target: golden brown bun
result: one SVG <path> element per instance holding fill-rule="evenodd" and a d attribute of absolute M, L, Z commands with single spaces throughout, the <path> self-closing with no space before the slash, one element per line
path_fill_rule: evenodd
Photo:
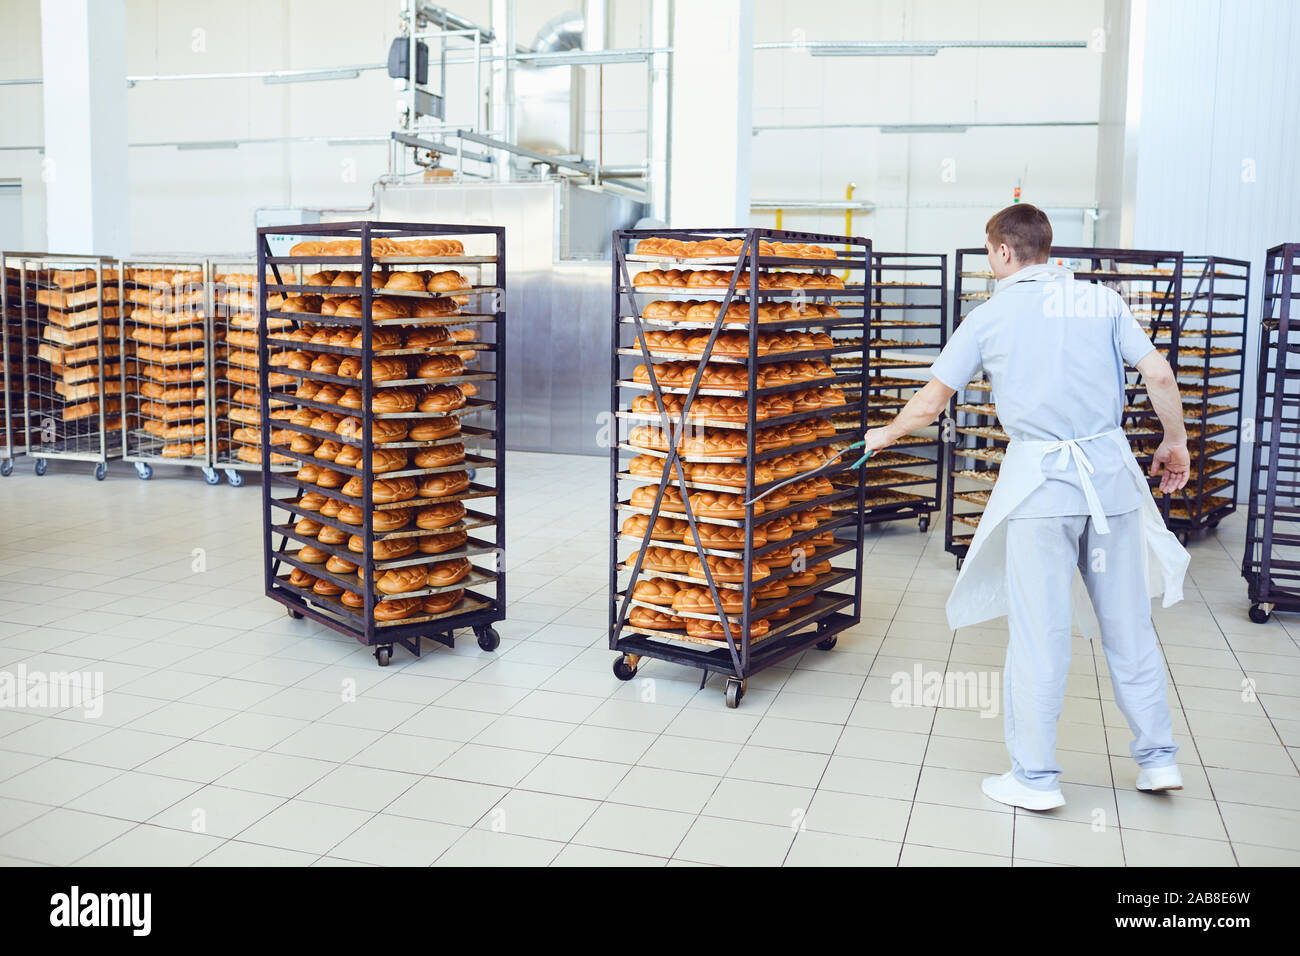
<path fill-rule="evenodd" d="M 451 585 L 467 577 L 472 569 L 471 561 L 462 557 L 434 563 L 427 566 L 428 574 L 427 578 L 429 587 L 439 587 Z"/>
<path fill-rule="evenodd" d="M 685 624 L 684 619 L 671 614 L 635 605 L 630 611 L 628 617 L 628 624 L 635 628 L 650 630 L 681 629 Z"/>
<path fill-rule="evenodd" d="M 674 597 L 672 605 L 673 610 L 682 613 L 706 614 L 717 615 L 717 606 L 708 587 L 682 585 Z M 743 592 L 731 589 L 718 589 L 718 595 L 723 607 L 723 614 L 740 614 L 743 610 Z M 751 598 L 751 608 L 758 602 Z"/>
<path fill-rule="evenodd" d="M 723 621 L 691 618 L 686 620 L 687 634 L 692 637 L 725 641 L 728 630 L 735 641 L 741 640 L 741 625 L 737 622 L 730 622 L 724 626 Z M 771 625 L 767 619 L 757 619 L 750 622 L 749 638 L 752 640 L 766 636 L 769 632 Z"/>
<path fill-rule="evenodd" d="M 672 580 L 652 577 L 638 581 L 633 590 L 633 596 L 636 600 L 663 606 L 671 606 L 677 593 L 684 586 Z"/>
<path fill-rule="evenodd" d="M 739 559 L 715 557 L 711 555 L 706 558 L 715 582 L 732 583 L 741 583 L 744 579 L 743 561 Z M 756 561 L 751 562 L 751 581 L 757 581 L 770 576 L 770 567 L 763 561 Z M 691 577 L 705 579 L 703 567 L 698 556 L 691 556 L 689 564 L 688 573 Z"/>
<path fill-rule="evenodd" d="M 419 495 L 424 498 L 436 498 L 460 493 L 468 489 L 470 485 L 468 473 L 464 471 L 430 475 L 422 481 L 419 488 Z"/>
<path fill-rule="evenodd" d="M 434 446 L 418 450 L 415 455 L 414 466 L 420 468 L 430 468 L 443 467 L 464 462 L 466 457 L 465 447 L 463 443 L 453 443 L 445 445 Z"/>
<path fill-rule="evenodd" d="M 421 553 L 428 554 L 441 554 L 464 546 L 468 540 L 467 532 L 461 531 L 454 531 L 452 532 L 422 536 L 418 539 L 418 548 Z"/>
<path fill-rule="evenodd" d="M 330 557 L 329 553 L 322 550 L 311 545 L 304 544 L 298 552 L 297 556 L 301 561 L 312 564 L 323 564 Z"/>
<path fill-rule="evenodd" d="M 401 620 L 412 616 L 420 612 L 422 601 L 418 598 L 400 599 L 379 602 L 374 606 L 374 619 L 386 621 Z"/>
<path fill-rule="evenodd" d="M 744 496 L 723 492 L 702 491 L 691 494 L 690 501 L 693 513 L 703 517 L 741 519 L 745 517 Z M 755 518 L 765 512 L 765 502 L 761 500 L 754 503 L 753 512 Z"/>
<path fill-rule="evenodd" d="M 343 531 L 330 526 L 323 526 L 318 534 L 318 540 L 324 544 L 335 545 L 341 545 L 348 539 L 349 535 Z"/>
<path fill-rule="evenodd" d="M 729 550 L 739 550 L 744 548 L 744 529 L 714 524 L 707 522 L 699 522 L 696 526 L 700 536 L 702 546 L 706 548 Z M 752 542 L 754 547 L 763 547 L 767 542 L 766 537 L 757 526 L 753 531 Z M 694 547 L 696 543 L 688 525 L 684 530 L 679 539 L 682 543 Z"/>
<path fill-rule="evenodd" d="M 445 417 L 420 420 L 411 425 L 409 432 L 409 438 L 413 441 L 430 441 L 437 440 L 461 433 L 461 423 L 458 416 L 451 415 Z"/>
<path fill-rule="evenodd" d="M 404 271 L 396 271 L 389 275 L 383 287 L 387 291 L 425 291 L 425 285 L 423 279 L 419 273 Z"/>
<path fill-rule="evenodd" d="M 422 611 L 427 614 L 440 614 L 448 612 L 463 601 L 465 596 L 465 589 L 458 589 L 453 591 L 425 596 L 422 602 Z"/>
<path fill-rule="evenodd" d="M 462 502 L 456 501 L 420 508 L 416 515 L 416 526 L 421 529 L 428 530 L 435 530 L 445 528 L 455 524 L 462 520 L 466 514 L 466 507 Z"/>
<path fill-rule="evenodd" d="M 289 576 L 289 583 L 297 587 L 304 588 L 309 588 L 317 581 L 315 576 L 299 568 L 294 567 Z"/>
<path fill-rule="evenodd" d="M 454 338 L 447 328 L 440 326 L 430 326 L 412 330 L 406 336 L 404 344 L 408 349 L 445 347 L 453 342 Z"/>
<path fill-rule="evenodd" d="M 458 385 L 445 385 L 432 388 L 427 391 L 419 402 L 418 407 L 419 411 L 444 414 L 463 407 L 466 403 L 466 397 L 462 388 Z"/>
<path fill-rule="evenodd" d="M 687 574 L 689 570 L 691 557 L 690 553 L 673 549 L 654 546 L 643 549 L 642 568 L 647 571 L 662 573 Z M 638 554 L 634 552 L 625 559 L 625 565 L 630 568 L 635 566 Z"/>
<path fill-rule="evenodd" d="M 376 590 L 385 594 L 400 594 L 422 589 L 426 586 L 427 574 L 425 566 L 414 566 L 393 569 L 385 572 L 377 577 L 375 584 Z"/>
<path fill-rule="evenodd" d="M 659 517 L 655 522 L 651 540 L 681 540 L 683 533 L 689 533 L 689 524 L 684 520 L 665 517 Z M 622 534 L 638 538 L 644 538 L 649 524 L 649 515 L 630 515 L 623 523 L 621 529 Z"/>
<path fill-rule="evenodd" d="M 416 371 L 416 376 L 423 379 L 434 380 L 450 378 L 464 374 L 465 370 L 463 362 L 456 354 L 440 354 L 428 357 L 421 362 Z"/>
<path fill-rule="evenodd" d="M 648 509 L 652 508 L 659 489 L 651 484 L 634 489 L 629 498 L 629 504 L 634 507 Z M 675 512 L 683 512 L 684 508 L 680 490 L 674 486 L 665 487 L 661 503 L 661 510 Z"/>

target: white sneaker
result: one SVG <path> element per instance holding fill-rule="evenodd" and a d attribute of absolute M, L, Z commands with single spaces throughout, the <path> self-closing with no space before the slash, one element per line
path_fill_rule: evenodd
<path fill-rule="evenodd" d="M 1170 766 L 1157 768 L 1141 769 L 1137 778 L 1136 786 L 1139 791 L 1153 791 L 1180 790 L 1184 787 L 1181 774 L 1177 766 Z"/>
<path fill-rule="evenodd" d="M 985 795 L 996 801 L 1010 806 L 1039 811 L 1053 809 L 1064 805 L 1065 801 L 1059 789 L 1043 790 L 1032 788 L 1017 780 L 1010 771 L 1000 776 L 985 778 L 982 783 L 982 790 Z"/>

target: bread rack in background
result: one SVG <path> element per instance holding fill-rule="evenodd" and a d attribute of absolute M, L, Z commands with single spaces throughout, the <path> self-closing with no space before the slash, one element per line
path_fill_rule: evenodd
<path fill-rule="evenodd" d="M 1237 284 L 1248 275 L 1247 263 L 1210 256 L 1185 257 L 1182 252 L 1053 246 L 1052 260 L 1063 260 L 1079 280 L 1105 283 L 1123 296 L 1133 314 L 1177 371 L 1192 461 L 1191 477 L 1186 490 L 1168 497 L 1154 491 L 1167 525 L 1185 541 L 1192 532 L 1214 526 L 1235 508 L 1233 488 L 1239 452 L 1240 389 L 1243 372 L 1240 343 L 1244 320 L 1245 293 Z M 949 446 L 945 517 L 947 551 L 956 555 L 959 568 L 994 484 L 1008 438 L 997 421 L 988 382 L 982 379 L 969 383 L 952 401 L 958 440 Z M 1122 424 L 1140 465 L 1147 470 L 1163 431 L 1136 370 L 1129 369 Z M 953 297 L 954 324 L 992 294 L 994 282 L 987 268 L 986 249 L 958 249 Z"/>
<path fill-rule="evenodd" d="M 1286 612 L 1300 610 L 1300 438 L 1296 426 L 1300 401 L 1300 243 L 1288 243 L 1269 248 L 1265 260 L 1255 407 L 1256 432 L 1252 452 L 1248 509 L 1242 572 L 1248 583 L 1250 621 L 1265 624 L 1276 609 Z"/>
<path fill-rule="evenodd" d="M 727 706 L 739 706 L 750 677 L 813 646 L 830 651 L 840 633 L 861 620 L 864 482 L 861 470 L 850 487 L 833 486 L 830 477 L 849 468 L 852 457 L 819 470 L 841 436 L 832 414 L 857 414 L 841 431 L 857 438 L 867 426 L 861 367 L 837 373 L 830 360 L 860 350 L 867 331 L 871 245 L 864 239 L 760 229 L 620 231 L 614 233 L 611 408 L 620 431 L 610 442 L 610 583 L 609 642 L 617 678 L 630 681 L 644 657 L 701 669 L 703 686 L 710 673 L 725 675 Z M 807 476 L 754 503 L 754 496 L 800 474 Z M 856 342 L 833 339 L 831 332 L 857 336 Z M 846 397 L 846 386 L 858 389 L 856 401 Z M 835 274 L 848 269 L 848 285 Z"/>
<path fill-rule="evenodd" d="M 454 647 L 454 630 L 472 627 L 482 650 L 494 650 L 500 641 L 492 624 L 505 616 L 505 487 L 504 483 L 505 237 L 500 227 L 356 222 L 258 229 L 258 275 L 274 274 L 262 287 L 257 355 L 261 449 L 294 461 L 296 470 L 274 475 L 269 455 L 262 458 L 265 592 L 296 618 L 305 616 L 371 646 L 380 665 L 388 665 L 395 643 L 419 656 L 423 637 Z M 473 350 L 480 370 L 467 370 L 461 354 Z M 254 361 L 236 356 L 232 345 L 231 368 Z"/>
<path fill-rule="evenodd" d="M 121 373 L 125 360 L 121 353 L 119 284 L 116 261 L 96 256 L 42 255 L 11 254 L 6 266 L 17 269 L 26 379 L 25 408 L 29 455 L 34 458 L 36 475 L 45 475 L 49 459 L 92 462 L 97 481 L 106 478 L 108 461 L 121 455 Z"/>
<path fill-rule="evenodd" d="M 155 462 L 200 467 L 208 484 L 218 484 L 219 476 L 212 466 L 212 424 L 214 413 L 224 412 L 223 398 L 213 386 L 212 363 L 223 347 L 213 345 L 210 318 L 211 275 L 208 261 L 201 258 L 154 256 L 120 260 L 120 298 L 125 312 L 120 335 L 121 353 L 127 360 L 120 369 L 124 421 L 122 458 L 133 463 L 140 478 L 150 479 Z"/>
<path fill-rule="evenodd" d="M 872 253 L 872 299 L 867 341 L 862 352 L 836 356 L 830 364 L 840 372 L 862 371 L 864 355 L 869 355 L 873 374 L 866 379 L 869 427 L 886 424 L 928 380 L 928 369 L 947 339 L 947 256 L 940 253 Z M 920 531 L 928 531 L 932 514 L 939 509 L 945 463 L 939 426 L 904 438 L 890 448 L 875 455 L 862 467 L 866 474 L 865 522 L 871 524 L 916 518 Z M 832 416 L 838 424 L 847 424 L 854 440 L 857 421 L 852 412 Z M 855 473 L 838 474 L 833 482 L 855 484 Z M 853 401 L 857 393 L 849 389 L 846 396 Z"/>
<path fill-rule="evenodd" d="M 21 291 L 22 287 L 19 270 L 13 263 L 13 253 L 0 253 L 0 476 L 10 476 L 14 468 L 14 459 L 27 453 L 28 431 L 25 410 L 25 352 L 23 345 Z"/>
<path fill-rule="evenodd" d="M 236 488 L 244 484 L 244 472 L 260 472 L 262 468 L 261 435 L 261 400 L 259 386 L 257 333 L 260 296 L 256 257 L 234 257 L 209 259 L 212 344 L 219 352 L 211 359 L 213 394 L 220 396 L 221 407 L 213 410 L 211 447 L 213 468 L 224 472 L 230 485 Z M 271 458 L 270 467 L 273 472 L 297 471 L 294 459 L 278 454 Z M 296 383 L 293 377 L 277 371 L 270 374 L 271 388 L 279 388 Z M 286 416 L 292 412 L 287 403 L 275 400 L 270 403 L 270 417 Z M 268 295 L 268 308 L 278 309 L 284 298 L 279 292 Z M 274 281 L 274 273 L 267 272 L 265 281 Z"/>

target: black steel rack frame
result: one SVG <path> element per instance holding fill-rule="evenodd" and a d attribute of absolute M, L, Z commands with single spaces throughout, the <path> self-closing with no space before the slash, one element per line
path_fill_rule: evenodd
<path fill-rule="evenodd" d="M 200 467 L 208 484 L 218 484 L 219 476 L 212 466 L 213 411 L 222 411 L 219 396 L 214 395 L 212 366 L 219 353 L 212 336 L 210 267 L 206 260 L 187 257 L 155 256 L 123 259 L 119 262 L 119 297 L 124 313 L 120 337 L 121 354 L 126 358 L 119 369 L 123 404 L 122 458 L 133 463 L 141 480 L 151 479 L 155 462 Z"/>
<path fill-rule="evenodd" d="M 830 363 L 835 370 L 861 373 L 864 354 L 869 354 L 874 374 L 865 380 L 869 426 L 887 423 L 927 381 L 926 371 L 947 340 L 947 254 L 872 252 L 869 339 L 863 354 L 837 356 Z M 940 509 L 944 466 L 942 443 L 943 426 L 941 422 L 932 429 L 906 438 L 891 450 L 877 453 L 864 465 L 867 500 L 864 518 L 867 524 L 916 518 L 921 532 L 928 531 L 932 514 Z M 838 475 L 836 481 L 852 483 L 856 478 L 851 473 Z M 851 412 L 832 417 L 838 422 L 855 417 Z M 850 389 L 846 394 L 852 401 L 858 394 Z"/>
<path fill-rule="evenodd" d="M 1269 249 L 1266 256 L 1259 345 L 1254 438 L 1242 573 L 1248 583 L 1249 618 L 1256 623 L 1266 623 L 1275 609 L 1287 612 L 1300 610 L 1300 369 L 1300 243 L 1286 243 Z"/>
<path fill-rule="evenodd" d="M 952 440 L 946 444 L 945 521 L 945 550 L 955 555 L 960 569 L 996 480 L 1009 438 L 997 419 L 989 382 L 981 377 L 958 390 L 951 403 Z M 1178 367 L 1180 321 L 1184 279 L 1183 253 L 1171 251 L 1070 247 L 1052 247 L 1050 260 L 1073 270 L 1076 279 L 1106 284 L 1122 295 L 1136 318 L 1148 329 L 1155 344 L 1164 351 L 1174 368 Z M 991 297 L 996 284 L 987 264 L 987 250 L 981 247 L 956 250 L 952 307 L 954 330 L 968 313 Z M 1141 465 L 1148 465 L 1154 448 L 1148 445 L 1163 432 L 1134 370 L 1127 371 L 1126 407 L 1121 421 Z M 1167 498 L 1160 505 L 1168 523 L 1171 502 Z M 1189 438 L 1196 425 L 1188 419 Z"/>
<path fill-rule="evenodd" d="M 26 352 L 23 346 L 23 329 L 21 301 L 22 284 L 19 269 L 13 264 L 15 253 L 0 252 L 0 319 L 0 386 L 0 476 L 9 476 L 13 473 L 15 459 L 27 452 L 28 436 L 28 424 L 23 411 L 26 375 Z"/>
<path fill-rule="evenodd" d="M 28 454 L 35 459 L 35 474 L 45 475 L 49 459 L 94 462 L 97 481 L 106 478 L 108 461 L 121 454 L 121 369 L 125 361 L 120 350 L 121 303 L 116 261 L 103 256 L 16 255 L 25 360 L 24 416 L 28 430 Z"/>
<path fill-rule="evenodd" d="M 866 483 L 860 470 L 851 486 L 832 485 L 828 479 L 851 468 L 853 453 L 812 475 L 846 433 L 858 438 L 868 426 L 867 404 L 862 395 L 862 370 L 834 370 L 829 363 L 837 357 L 861 352 L 869 327 L 871 244 L 867 239 L 764 229 L 725 228 L 690 230 L 618 230 L 613 233 L 611 408 L 617 432 L 610 439 L 610 565 L 609 648 L 617 652 L 614 674 L 630 681 L 644 657 L 700 668 L 702 688 L 710 673 L 725 675 L 727 706 L 739 706 L 748 677 L 810 648 L 832 649 L 840 632 L 860 621 Z M 722 239 L 732 245 L 717 255 L 682 257 L 674 245 L 644 243 L 648 238 L 687 243 Z M 673 608 L 663 599 L 684 585 L 697 587 L 695 608 Z M 789 475 L 809 477 L 755 504 L 753 499 Z M 790 255 L 776 243 L 821 246 L 816 258 Z M 832 273 L 846 269 L 859 280 L 845 284 Z M 857 417 L 835 425 L 827 412 Z M 845 396 L 845 387 L 857 388 L 856 401 Z M 620 558 L 620 546 L 632 545 L 629 556 Z"/>
<path fill-rule="evenodd" d="M 232 488 L 243 486 L 245 472 L 260 472 L 262 468 L 261 433 L 261 402 L 256 357 L 259 301 L 261 297 L 258 281 L 256 256 L 208 259 L 212 345 L 219 350 L 212 359 L 213 394 L 222 404 L 213 410 L 211 431 L 212 467 L 219 472 L 223 472 Z M 275 473 L 298 470 L 298 464 L 291 458 L 277 454 L 272 457 L 270 468 Z M 297 383 L 292 376 L 273 370 L 270 384 L 275 388 Z M 277 310 L 284 297 L 280 292 L 268 295 L 268 306 Z M 275 398 L 272 402 L 272 415 L 291 406 Z M 301 278 L 299 266 L 284 267 L 295 281 Z M 265 281 L 274 281 L 274 273 L 266 273 Z M 241 364 L 240 357 L 254 364 Z"/>
<path fill-rule="evenodd" d="M 271 454 L 261 457 L 265 591 L 295 618 L 305 616 L 372 647 L 379 665 L 388 665 L 395 643 L 419 657 L 424 636 L 453 647 L 456 628 L 472 628 L 482 649 L 495 650 L 500 640 L 492 625 L 505 614 L 505 477 L 504 473 L 505 237 L 501 227 L 367 221 L 258 229 L 257 275 L 273 274 L 260 295 L 257 354 L 261 448 L 299 464 L 295 473 L 274 474 Z M 417 376 L 417 359 L 427 364 L 470 349 L 491 363 L 491 370 Z M 400 584 L 400 571 L 455 562 L 468 564 L 463 577 L 444 585 Z M 418 439 L 399 426 L 400 437 L 376 441 L 375 430 L 395 421 L 441 435 Z M 435 331 L 466 327 L 477 332 L 473 343 L 442 335 L 443 344 L 426 344 Z M 446 448 L 451 463 L 418 467 L 413 456 Z M 401 291 L 392 278 L 405 273 L 439 291 Z M 391 253 L 394 242 L 440 243 L 436 251 Z M 375 376 L 385 362 L 408 361 L 403 377 Z M 291 418 L 272 418 L 273 400 L 296 412 Z M 456 399 L 434 411 L 418 411 L 414 403 L 431 407 L 434 397 Z M 405 462 L 393 470 L 375 466 L 397 452 Z M 430 266 L 445 278 L 458 273 L 459 286 L 438 285 Z M 455 605 L 430 611 L 428 603 L 458 594 Z M 290 376 L 297 388 L 272 385 L 271 374 Z M 373 491 L 382 480 L 394 501 L 377 500 Z M 340 269 L 360 284 L 344 286 L 336 278 Z M 397 593 L 378 587 L 392 573 Z M 453 447 L 479 440 L 479 453 Z M 457 244 L 457 255 L 444 254 L 449 243 Z M 336 461 L 350 450 L 351 465 Z M 393 556 L 376 557 L 379 544 Z M 425 341 L 408 347 L 417 332 Z M 283 250 L 290 239 L 307 240 Z M 396 495 L 404 481 L 410 494 Z M 414 539 L 416 551 L 401 551 Z"/>

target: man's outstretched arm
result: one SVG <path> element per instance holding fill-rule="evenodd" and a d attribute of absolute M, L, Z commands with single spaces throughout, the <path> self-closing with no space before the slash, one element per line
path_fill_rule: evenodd
<path fill-rule="evenodd" d="M 1176 377 L 1166 358 L 1154 349 L 1138 362 L 1136 366 L 1146 386 L 1152 406 L 1164 429 L 1163 440 L 1154 455 L 1150 470 L 1152 476 L 1163 473 L 1160 485 L 1162 492 L 1167 493 L 1183 488 L 1188 482 L 1190 463 L 1183 412 L 1183 404 Z"/>
<path fill-rule="evenodd" d="M 907 435 L 933 423 L 946 408 L 955 391 L 933 376 L 930 381 L 913 396 L 889 425 L 868 430 L 864 436 L 866 450 L 873 452 L 887 447 Z"/>

